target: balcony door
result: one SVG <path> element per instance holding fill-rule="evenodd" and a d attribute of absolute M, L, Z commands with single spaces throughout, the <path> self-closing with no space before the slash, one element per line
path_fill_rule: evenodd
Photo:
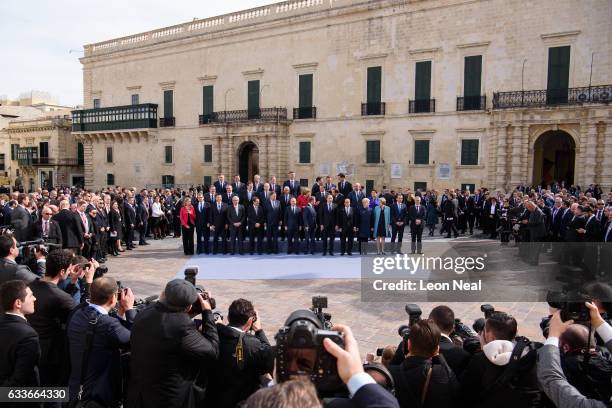
<path fill-rule="evenodd" d="M 563 46 L 549 48 L 547 91 L 547 104 L 550 105 L 566 104 L 568 101 L 569 75 L 570 63 L 570 46 Z"/>
<path fill-rule="evenodd" d="M 260 116 L 260 80 L 253 80 L 248 82 L 248 119 L 258 119 Z"/>

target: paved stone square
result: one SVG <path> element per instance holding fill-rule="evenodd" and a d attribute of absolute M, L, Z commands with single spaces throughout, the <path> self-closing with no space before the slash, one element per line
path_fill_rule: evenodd
<path fill-rule="evenodd" d="M 347 324 L 351 326 L 360 345 L 362 354 L 388 344 L 397 344 L 400 338 L 397 334 L 397 328 L 408 321 L 404 308 L 405 303 L 411 303 L 409 298 L 403 303 L 396 302 L 382 303 L 361 301 L 360 279 L 305 279 L 243 280 L 223 280 L 197 281 L 213 294 L 217 301 L 217 309 L 226 317 L 228 307 L 232 300 L 241 297 L 251 300 L 260 313 L 264 329 L 271 341 L 274 335 L 292 310 L 310 307 L 312 295 L 327 296 L 329 301 L 328 312 L 332 314 L 332 322 Z M 190 257 L 183 256 L 181 239 L 167 238 L 163 240 L 149 240 L 150 245 L 124 252 L 118 257 L 108 257 L 109 274 L 134 290 L 137 298 L 159 294 L 167 281 L 177 276 L 189 262 Z M 510 312 L 519 322 L 519 333 L 535 340 L 543 340 L 539 327 L 540 319 L 548 313 L 547 303 L 496 303 L 494 299 L 485 299 L 498 309 Z M 480 302 L 447 303 L 465 323 L 471 325 L 476 318 L 481 317 Z M 420 303 L 425 317 L 436 303 Z M 235 259 L 227 256 L 227 270 L 232 272 Z M 250 266 L 254 271 L 258 268 L 258 260 L 253 260 Z M 308 258 L 296 257 L 295 262 L 308 262 Z"/>

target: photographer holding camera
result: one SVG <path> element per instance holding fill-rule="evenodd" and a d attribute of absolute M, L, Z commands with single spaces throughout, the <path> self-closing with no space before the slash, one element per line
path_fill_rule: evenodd
<path fill-rule="evenodd" d="M 255 392 L 261 385 L 260 377 L 266 374 L 272 374 L 274 367 L 274 354 L 271 346 L 261 327 L 261 319 L 250 301 L 243 299 L 238 299 L 233 301 L 229 308 L 228 315 L 228 326 L 217 323 L 217 329 L 219 336 L 219 359 L 216 363 L 209 379 L 206 398 L 207 406 L 232 408 Z"/>
<path fill-rule="evenodd" d="M 481 336 L 482 351 L 473 355 L 461 378 L 461 397 L 464 406 L 477 407 L 490 407 L 494 406 L 498 408 L 535 407 L 539 406 L 541 399 L 541 394 L 537 385 L 535 361 L 537 346 L 524 337 L 517 337 L 517 322 L 513 317 L 503 312 L 494 311 L 487 318 Z"/>
<path fill-rule="evenodd" d="M 420 320 L 411 326 L 408 338 L 408 353 L 401 365 L 389 367 L 395 383 L 396 395 L 401 407 L 432 407 L 441 408 L 453 406 L 458 390 L 458 382 L 454 373 L 440 354 L 440 344 L 441 332 L 434 322 L 429 320 Z"/>
<path fill-rule="evenodd" d="M 68 324 L 67 331 L 71 364 L 72 368 L 69 383 L 71 401 L 77 399 L 83 403 L 93 401 L 106 407 L 118 407 L 121 396 L 122 387 L 121 380 L 121 350 L 128 348 L 130 341 L 130 329 L 136 315 L 134 308 L 134 296 L 130 288 L 119 288 L 115 280 L 108 277 L 100 277 L 93 282 L 90 289 L 90 302 L 82 303 L 73 313 Z M 108 313 L 118 305 L 117 315 L 111 317 Z"/>
<path fill-rule="evenodd" d="M 19 255 L 19 250 L 17 247 L 17 242 L 12 235 L 5 234 L 0 236 L 0 284 L 12 280 L 22 280 L 28 283 L 38 279 L 39 277 L 31 271 L 29 266 L 17 264 L 15 260 Z"/>
<path fill-rule="evenodd" d="M 571 408 L 575 407 L 594 408 L 605 408 L 611 401 L 601 401 L 590 399 L 583 395 L 567 381 L 562 369 L 559 348 L 560 337 L 573 323 L 573 319 L 563 322 L 561 318 L 561 311 L 556 311 L 552 317 L 550 323 L 549 335 L 544 345 L 538 352 L 537 377 L 543 391 L 558 408 Z M 612 352 L 612 327 L 601 316 L 596 306 L 591 303 L 585 303 L 590 312 L 591 326 L 601 337 L 605 343 L 608 350 Z"/>
<path fill-rule="evenodd" d="M 194 384 L 203 365 L 217 360 L 219 352 L 219 339 L 213 317 L 209 300 L 210 294 L 199 294 L 193 284 L 183 279 L 174 279 L 167 284 L 158 302 L 139 312 L 134 322 L 131 332 L 131 376 L 128 407 L 135 408 L 162 407 L 167 408 L 195 407 L 202 399 L 203 391 Z M 189 314 L 193 304 L 198 300 L 202 310 L 202 332 L 198 331 Z"/>
<path fill-rule="evenodd" d="M 429 319 L 433 321 L 440 330 L 440 339 L 439 344 L 440 352 L 444 357 L 446 361 L 457 377 L 461 375 L 463 371 L 470 361 L 471 354 L 462 347 L 455 344 L 451 337 L 455 331 L 455 316 L 453 311 L 450 307 L 443 305 L 438 305 L 429 313 Z"/>

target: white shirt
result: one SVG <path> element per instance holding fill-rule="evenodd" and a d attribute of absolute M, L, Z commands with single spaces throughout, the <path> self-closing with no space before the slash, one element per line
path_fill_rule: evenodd
<path fill-rule="evenodd" d="M 5 314 L 17 316 L 21 318 L 22 318 L 27 321 L 27 319 L 23 315 L 15 313 L 9 312 L 5 312 Z"/>
<path fill-rule="evenodd" d="M 496 205 L 491 205 L 491 207 L 490 214 L 494 215 L 496 210 Z"/>
<path fill-rule="evenodd" d="M 108 311 L 101 306 L 91 303 L 88 301 L 87 301 L 90 307 L 94 308 L 97 311 L 101 314 L 104 315 L 108 315 Z"/>
<path fill-rule="evenodd" d="M 163 214 L 163 212 L 161 208 L 161 203 L 154 202 L 152 205 L 152 216 L 155 217 L 161 217 Z"/>

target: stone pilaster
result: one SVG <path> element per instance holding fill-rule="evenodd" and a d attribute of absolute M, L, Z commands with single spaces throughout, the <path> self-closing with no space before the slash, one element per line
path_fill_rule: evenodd
<path fill-rule="evenodd" d="M 603 191 L 609 191 L 612 187 L 612 160 L 609 159 L 612 157 L 612 122 L 605 122 L 605 130 L 604 143 L 600 147 L 600 149 L 603 149 L 602 167 L 601 178 L 601 186 Z"/>
<path fill-rule="evenodd" d="M 597 138 L 597 127 L 595 123 L 589 123 L 584 126 L 586 129 L 585 141 L 586 139 L 584 157 L 583 155 L 584 170 L 582 179 L 584 184 L 587 185 L 595 182 L 596 176 L 596 160 Z M 583 134 L 581 125 L 581 135 Z"/>
<path fill-rule="evenodd" d="M 594 162 L 587 163 L 587 148 L 588 130 L 588 126 L 586 122 L 582 121 L 581 120 L 578 135 L 578 142 L 576 146 L 575 165 L 575 169 L 574 184 L 581 185 L 584 189 L 587 185 L 592 182 L 592 178 L 585 177 L 585 175 L 589 167 L 594 167 Z"/>
<path fill-rule="evenodd" d="M 495 159 L 495 166 L 491 166 L 494 172 L 495 188 L 502 188 L 507 189 L 507 183 L 508 179 L 507 174 L 508 146 L 507 127 L 503 126 L 496 126 L 494 133 L 496 136 L 496 146 L 492 146 L 494 151 Z"/>
<path fill-rule="evenodd" d="M 84 157 L 84 181 L 86 189 L 95 189 L 94 170 L 93 145 L 93 141 L 88 138 L 83 140 L 82 141 L 83 145 Z"/>
<path fill-rule="evenodd" d="M 520 126 L 521 142 L 521 148 L 520 152 L 521 166 L 521 179 L 523 183 L 529 183 L 529 179 L 531 178 L 529 174 L 529 156 L 530 152 L 529 145 L 529 127 L 525 125 Z"/>
<path fill-rule="evenodd" d="M 511 170 L 510 175 L 511 185 L 515 186 L 523 182 L 522 177 L 522 162 L 521 158 L 522 152 L 522 141 L 521 126 L 514 126 L 508 129 L 508 133 L 512 132 L 511 157 Z"/>

